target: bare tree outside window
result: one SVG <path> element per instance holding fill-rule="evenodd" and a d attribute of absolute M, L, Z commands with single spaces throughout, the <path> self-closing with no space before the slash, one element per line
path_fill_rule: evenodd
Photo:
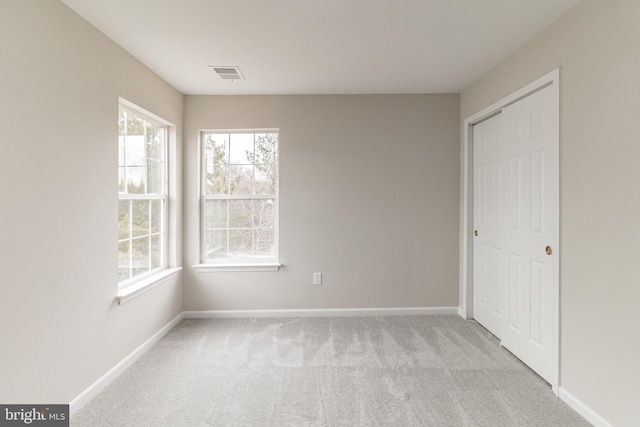
<path fill-rule="evenodd" d="M 119 109 L 119 160 L 118 164 L 119 176 L 119 213 L 118 230 L 119 246 L 118 267 L 119 279 L 121 283 L 159 268 L 165 265 L 164 245 L 166 220 L 165 216 L 167 192 L 165 180 L 167 126 L 151 121 L 124 108 Z"/>
<path fill-rule="evenodd" d="M 203 132 L 203 214 L 204 218 L 203 255 L 205 262 L 225 262 L 272 259 L 277 258 L 276 247 L 278 176 L 278 133 L 274 131 L 243 132 Z"/>

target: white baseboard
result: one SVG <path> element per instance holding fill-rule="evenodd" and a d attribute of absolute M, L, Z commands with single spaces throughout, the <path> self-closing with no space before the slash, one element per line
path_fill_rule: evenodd
<path fill-rule="evenodd" d="M 466 320 L 466 314 L 462 307 L 458 307 L 457 311 L 458 315 Z"/>
<path fill-rule="evenodd" d="M 584 403 L 575 397 L 565 389 L 563 387 L 559 387 L 559 397 L 569 406 L 577 412 L 584 418 L 596 427 L 613 427 L 612 424 L 607 421 L 589 407 Z"/>
<path fill-rule="evenodd" d="M 185 318 L 257 318 L 312 317 L 344 317 L 367 316 L 398 316 L 421 315 L 456 315 L 459 310 L 455 307 L 408 307 L 404 308 L 363 308 L 341 309 L 294 309 L 272 310 L 220 310 L 198 311 L 184 311 Z"/>
<path fill-rule="evenodd" d="M 127 356 L 71 402 L 70 403 L 70 418 L 110 383 L 114 380 L 126 369 L 130 366 L 152 346 L 157 342 L 178 323 L 184 318 L 184 312 L 182 312 Z"/>

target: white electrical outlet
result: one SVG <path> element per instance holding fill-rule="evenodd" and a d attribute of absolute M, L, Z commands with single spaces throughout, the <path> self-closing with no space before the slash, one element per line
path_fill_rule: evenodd
<path fill-rule="evenodd" d="M 314 273 L 313 274 L 313 285 L 321 285 L 322 283 L 322 273 L 318 272 Z"/>

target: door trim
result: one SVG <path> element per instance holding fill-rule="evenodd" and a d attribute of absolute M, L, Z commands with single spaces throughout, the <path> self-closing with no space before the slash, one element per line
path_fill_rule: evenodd
<path fill-rule="evenodd" d="M 554 266 L 552 287 L 553 301 L 553 368 L 551 385 L 554 393 L 558 396 L 559 388 L 559 373 L 560 367 L 559 294 L 560 249 L 559 238 L 560 217 L 559 190 L 560 186 L 559 139 L 560 122 L 559 101 L 560 69 L 558 68 L 474 114 L 464 120 L 463 137 L 461 151 L 462 155 L 461 162 L 462 205 L 461 220 L 460 271 L 460 315 L 467 319 L 473 319 L 473 247 L 471 234 L 473 229 L 473 172 L 472 149 L 473 125 L 485 120 L 510 104 L 549 85 L 553 88 L 555 107 L 556 133 L 554 141 L 556 179 L 553 196 L 556 209 L 554 213 L 554 234 L 552 238 L 552 247 L 557 248 L 558 258 Z"/>

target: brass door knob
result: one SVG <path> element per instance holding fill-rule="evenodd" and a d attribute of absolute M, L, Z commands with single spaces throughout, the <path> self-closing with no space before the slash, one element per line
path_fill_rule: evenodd
<path fill-rule="evenodd" d="M 547 255 L 552 255 L 553 251 L 551 247 L 552 246 L 546 246 L 546 249 L 545 250 Z"/>
<path fill-rule="evenodd" d="M 476 230 L 475 229 L 474 234 L 477 238 L 478 234 L 478 231 Z"/>

